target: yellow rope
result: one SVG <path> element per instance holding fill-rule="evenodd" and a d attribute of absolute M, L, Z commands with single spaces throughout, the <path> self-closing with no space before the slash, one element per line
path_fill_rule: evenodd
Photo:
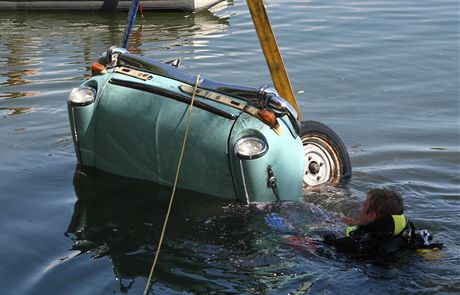
<path fill-rule="evenodd" d="M 195 96 L 198 85 L 200 79 L 200 75 L 198 73 L 196 80 L 192 97 L 188 112 L 188 117 L 183 141 L 179 159 L 172 191 L 168 208 L 162 230 L 158 244 L 157 250 L 154 259 L 149 275 L 143 295 L 146 295 L 151 287 L 151 281 L 156 264 L 158 259 L 166 228 L 171 210 L 172 206 L 173 200 L 175 193 L 182 161 L 189 130 L 189 128 L 191 121 L 192 110 L 195 99 Z"/>

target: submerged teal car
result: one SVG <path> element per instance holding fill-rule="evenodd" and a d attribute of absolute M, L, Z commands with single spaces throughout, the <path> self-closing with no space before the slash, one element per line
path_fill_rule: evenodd
<path fill-rule="evenodd" d="M 83 170 L 91 167 L 125 177 L 147 180 L 164 185 L 173 186 L 183 143 L 185 145 L 177 187 L 208 195 L 237 200 L 245 203 L 281 200 L 295 200 L 301 197 L 303 188 L 324 185 L 336 185 L 351 178 L 351 165 L 345 146 L 338 136 L 325 125 L 312 121 L 300 122 L 295 109 L 272 88 L 267 86 L 258 89 L 220 83 L 197 77 L 179 69 L 176 61 L 164 63 L 131 54 L 123 48 L 110 48 L 93 67 L 93 76 L 71 92 L 68 101 L 69 117 L 77 158 Z M 185 141 L 184 136 L 188 127 L 188 134 Z M 193 99 L 193 108 L 189 110 Z"/>

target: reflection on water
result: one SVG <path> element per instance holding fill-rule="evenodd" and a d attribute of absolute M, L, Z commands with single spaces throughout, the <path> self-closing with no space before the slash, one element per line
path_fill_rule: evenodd
<path fill-rule="evenodd" d="M 119 45 L 127 17 L 124 13 L 85 13 L 79 12 L 71 15 L 42 12 L 18 12 L 12 17 L 8 14 L 0 13 L 3 28 L 0 37 L 0 99 L 8 99 L 41 96 L 38 90 L 45 81 L 50 88 L 55 83 L 65 82 L 70 76 L 74 80 L 89 77 L 91 65 L 103 51 L 113 45 Z M 172 57 L 183 57 L 194 53 L 195 42 L 205 42 L 195 40 L 205 36 L 220 35 L 225 32 L 228 26 L 227 16 L 219 16 L 205 11 L 197 13 L 159 12 L 152 12 L 148 11 L 143 19 L 139 19 L 131 35 L 128 49 L 133 53 L 143 55 L 145 51 L 160 51 L 158 58 L 161 59 L 164 50 L 177 53 Z M 75 67 L 68 67 L 74 64 L 83 64 L 85 68 L 75 71 Z M 48 41 L 50 37 L 61 41 L 53 44 Z M 48 68 L 44 73 L 43 67 Z M 52 65 L 54 70 L 50 71 Z"/>
<path fill-rule="evenodd" d="M 187 289 L 197 291 L 212 290 L 220 292 L 248 289 L 246 276 L 238 273 L 250 268 L 280 263 L 276 257 L 256 254 L 260 249 L 259 241 L 261 234 L 254 223 L 254 216 L 264 216 L 257 209 L 190 192 L 177 191 L 172 212 L 154 279 L 157 283 L 176 290 Z M 66 234 L 76 243 L 71 249 L 88 254 L 95 259 L 108 256 L 113 264 L 115 276 L 119 279 L 130 279 L 132 285 L 136 278 L 148 276 L 167 208 L 171 189 L 143 181 L 128 179 L 93 170 L 82 172 L 77 169 L 74 180 L 75 191 L 78 198 L 71 221 Z M 141 280 L 137 287 L 142 287 L 146 280 Z M 271 265 L 270 272 L 275 268 Z M 256 281 L 250 284 L 258 285 Z"/>
<path fill-rule="evenodd" d="M 331 1 L 326 5 L 319 2 L 299 0 L 281 1 L 266 1 L 272 23 L 305 118 L 321 121 L 337 131 L 348 147 L 354 170 L 354 180 L 345 188 L 305 193 L 305 203 L 286 204 L 281 208 L 236 205 L 181 191 L 175 204 L 155 275 L 154 294 L 206 293 L 351 294 L 381 294 L 459 293 L 458 211 L 459 175 L 458 1 Z M 107 48 L 120 43 L 127 13 L 21 12 L 0 14 L 0 180 L 0 197 L 2 202 L 0 254 L 4 268 L 0 268 L 2 294 L 141 294 L 145 285 L 145 270 L 150 266 L 169 193 L 166 189 L 120 179 L 100 179 L 93 184 L 74 185 L 79 199 L 76 204 L 72 178 L 76 162 L 65 105 L 68 92 L 89 75 L 90 64 Z M 294 220 L 306 235 L 315 226 L 335 229 L 328 216 L 314 214 L 309 202 L 321 205 L 330 214 L 356 216 L 368 187 L 394 186 L 404 194 L 408 213 L 418 225 L 431 231 L 445 246 L 441 256 L 429 257 L 413 253 L 395 264 L 385 266 L 364 262 L 331 259 L 298 251 L 284 245 L 279 235 L 266 228 L 262 218 L 269 212 L 277 212 Z M 181 68 L 219 81 L 256 87 L 269 83 L 270 78 L 244 1 L 237 1 L 228 9 L 214 13 L 193 13 L 149 12 L 136 25 L 129 47 L 136 53 L 161 60 L 182 59 Z M 68 248 L 90 251 L 64 260 L 58 258 L 80 253 Z M 62 235 L 70 222 L 67 238 Z"/>
<path fill-rule="evenodd" d="M 24 107 L 15 107 L 17 108 L 9 107 L 0 107 L 0 114 L 11 116 L 14 115 L 20 115 L 28 113 L 34 110 L 32 109 L 34 108 Z"/>
<path fill-rule="evenodd" d="M 37 93 L 32 91 L 26 91 L 22 92 L 8 92 L 1 94 L 0 95 L 0 99 L 11 99 L 25 97 L 32 97 L 36 95 L 37 95 Z"/>
<path fill-rule="evenodd" d="M 35 50 L 33 45 L 37 45 L 33 37 L 29 36 L 20 36 L 22 37 L 8 39 L 6 43 L 4 44 L 9 52 L 6 58 L 6 62 L 4 64 L 0 63 L 2 69 L 0 73 L 2 80 L 0 80 L 0 87 L 4 85 L 9 86 L 18 86 L 31 83 L 33 82 L 27 79 L 28 77 L 32 77 L 38 74 L 38 70 L 31 67 L 40 64 L 40 57 L 30 56 L 30 50 Z M 35 95 L 35 92 L 31 91 L 17 91 L 11 92 L 0 93 L 0 98 L 11 98 L 30 97 Z"/>
<path fill-rule="evenodd" d="M 389 262 L 360 260 L 338 253 L 332 248 L 321 243 L 323 233 L 343 232 L 344 224 L 337 221 L 332 213 L 310 203 L 286 202 L 280 204 L 264 203 L 248 206 L 184 191 L 177 191 L 163 246 L 153 279 L 153 292 L 175 292 L 189 291 L 195 293 L 239 293 L 264 294 L 275 291 L 284 294 L 286 290 L 315 293 L 325 289 L 340 292 L 341 288 L 363 279 L 362 274 L 367 278 L 366 285 L 370 291 L 384 279 L 413 280 L 412 291 L 428 288 L 419 278 L 425 271 L 431 271 L 430 260 L 444 260 L 448 257 L 444 253 L 427 255 L 405 252 L 400 255 L 398 260 Z M 168 204 L 171 189 L 148 182 L 124 178 L 93 169 L 82 172 L 78 167 L 74 176 L 74 188 L 78 198 L 66 235 L 74 242 L 69 255 L 56 263 L 67 260 L 71 263 L 76 256 L 88 256 L 95 260 L 109 258 L 113 268 L 113 275 L 118 280 L 120 293 L 131 291 L 136 294 L 144 289 L 153 260 Z M 319 250 L 313 253 L 311 249 L 286 242 L 283 235 L 272 231 L 264 224 L 264 215 L 274 211 L 290 221 L 300 236 L 305 236 L 314 239 Z M 408 287 L 390 284 L 384 288 L 386 293 L 396 293 Z M 338 199 L 346 197 L 349 193 L 345 190 L 335 190 Z M 310 192 L 306 198 L 317 198 L 324 194 Z M 337 286 L 329 286 L 329 280 L 338 280 Z M 443 270 L 437 269 L 436 275 L 443 275 Z"/>
<path fill-rule="evenodd" d="M 228 19 L 219 17 L 209 13 L 205 12 L 203 13 L 191 14 L 186 16 L 179 14 L 164 13 L 160 15 L 155 15 L 151 21 L 141 20 L 138 29 L 132 33 L 128 46 L 131 49 L 138 50 L 142 46 L 146 52 L 153 49 L 158 50 L 172 49 L 184 46 L 193 46 L 198 38 L 212 35 L 217 33 L 219 37 L 226 31 L 228 24 Z"/>
<path fill-rule="evenodd" d="M 263 209 L 230 203 L 227 201 L 183 191 L 176 194 L 171 217 L 154 277 L 154 291 L 166 288 L 170 290 L 200 292 L 264 293 L 271 288 L 279 286 L 278 277 L 288 281 L 290 275 L 297 276 L 296 272 L 288 269 L 295 262 L 284 260 L 288 253 L 273 254 L 273 244 L 278 240 L 271 241 L 264 239 Z M 82 173 L 77 170 L 74 180 L 75 190 L 78 197 L 73 216 L 66 234 L 76 243 L 71 249 L 88 254 L 95 259 L 108 256 L 113 264 L 115 277 L 120 280 L 120 291 L 124 292 L 131 288 L 143 289 L 145 282 L 144 278 L 148 276 L 164 219 L 169 196 L 171 189 L 145 182 L 118 177 L 99 171 Z"/>
<path fill-rule="evenodd" d="M 6 83 L 11 86 L 24 84 L 31 83 L 31 82 L 26 80 L 25 77 L 30 76 L 32 76 L 36 74 L 34 70 L 26 69 L 22 69 L 24 70 L 11 71 L 5 74 L 2 73 L 3 76 L 4 74 L 7 78 L 7 82 Z M 23 62 L 22 64 L 17 64 L 20 65 L 28 65 Z M 6 66 L 11 65 L 9 62 Z"/>

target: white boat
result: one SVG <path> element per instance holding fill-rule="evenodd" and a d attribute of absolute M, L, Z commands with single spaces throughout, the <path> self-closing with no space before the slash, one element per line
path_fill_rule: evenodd
<path fill-rule="evenodd" d="M 130 0 L 71 0 L 65 1 L 47 0 L 33 0 L 29 1 L 25 0 L 0 0 L 0 11 L 9 10 L 92 10 L 128 10 L 132 1 Z M 209 8 L 223 1 L 221 0 L 143 0 L 141 3 L 143 10 L 172 10 L 195 11 Z"/>

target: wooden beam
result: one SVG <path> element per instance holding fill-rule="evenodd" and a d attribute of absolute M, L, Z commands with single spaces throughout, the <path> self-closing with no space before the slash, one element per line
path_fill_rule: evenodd
<path fill-rule="evenodd" d="M 247 4 L 259 39 L 260 44 L 268 66 L 275 89 L 277 90 L 281 97 L 285 99 L 294 107 L 298 114 L 299 122 L 302 119 L 301 112 L 293 92 L 285 66 L 278 48 L 276 40 L 269 21 L 265 7 L 262 0 L 247 0 Z"/>

